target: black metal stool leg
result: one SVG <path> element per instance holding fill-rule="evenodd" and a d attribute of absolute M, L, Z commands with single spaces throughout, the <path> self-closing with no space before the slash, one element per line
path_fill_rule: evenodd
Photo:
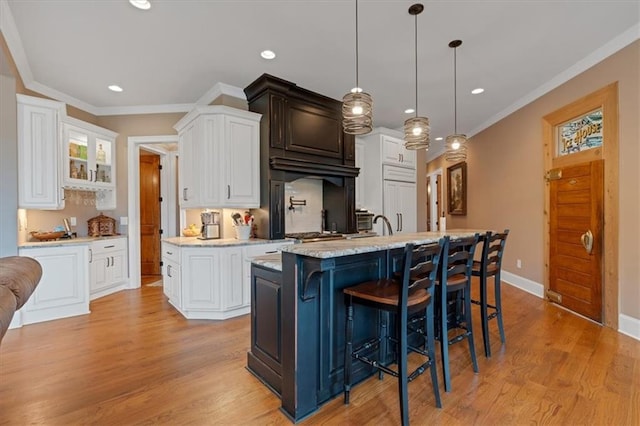
<path fill-rule="evenodd" d="M 467 329 L 469 346 L 474 372 L 478 373 L 478 365 L 475 351 L 475 347 L 473 333 L 472 320 L 471 303 L 470 282 L 467 282 L 464 291 L 464 300 L 465 320 Z"/>
<path fill-rule="evenodd" d="M 398 344 L 398 373 L 399 399 L 401 414 L 402 426 L 409 425 L 408 389 L 407 344 L 407 321 L 406 306 L 404 311 L 400 318 L 396 318 L 398 326 L 397 328 Z"/>
<path fill-rule="evenodd" d="M 502 311 L 501 304 L 501 291 L 500 270 L 494 275 L 495 297 L 495 301 L 497 317 L 498 324 L 501 341 L 504 345 L 505 341 L 503 323 Z"/>
<path fill-rule="evenodd" d="M 488 317 L 487 306 L 488 303 L 487 298 L 487 277 L 485 272 L 482 272 L 479 278 L 480 280 L 480 301 L 481 319 L 483 339 L 485 355 L 487 358 L 491 357 L 490 340 L 488 321 Z"/>
<path fill-rule="evenodd" d="M 349 405 L 349 400 L 351 384 L 352 356 L 352 346 L 353 324 L 353 307 L 350 296 L 349 298 L 348 296 L 346 310 L 347 314 L 345 336 L 345 351 L 344 374 L 344 403 Z"/>

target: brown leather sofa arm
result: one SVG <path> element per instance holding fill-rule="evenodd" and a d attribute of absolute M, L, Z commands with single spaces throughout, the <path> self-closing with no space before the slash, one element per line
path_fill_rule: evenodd
<path fill-rule="evenodd" d="M 12 320 L 14 313 L 24 305 L 34 291 L 42 276 L 42 268 L 38 261 L 32 258 L 17 256 L 0 258 L 0 341 L 2 340 Z"/>

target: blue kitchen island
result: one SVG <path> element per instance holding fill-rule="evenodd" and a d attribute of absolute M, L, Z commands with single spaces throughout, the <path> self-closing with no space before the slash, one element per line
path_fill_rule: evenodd
<path fill-rule="evenodd" d="M 345 314 L 343 289 L 360 282 L 390 276 L 401 268 L 402 252 L 405 245 L 410 242 L 417 244 L 435 242 L 445 235 L 455 238 L 486 232 L 475 230 L 452 230 L 444 233 L 428 232 L 379 237 L 339 240 L 290 245 L 283 248 L 281 257 L 272 255 L 254 259 L 252 263 L 251 285 L 252 289 L 251 349 L 248 355 L 248 369 L 281 398 L 283 412 L 294 421 L 298 421 L 313 413 L 324 403 L 343 392 Z M 391 319 L 369 308 L 357 306 L 355 316 L 358 320 L 354 328 L 354 345 L 378 334 L 378 328 L 391 329 Z M 362 363 L 354 363 L 353 368 L 354 384 L 374 374 L 372 370 Z M 384 361 L 392 361 L 392 351 L 387 351 L 389 357 Z"/>

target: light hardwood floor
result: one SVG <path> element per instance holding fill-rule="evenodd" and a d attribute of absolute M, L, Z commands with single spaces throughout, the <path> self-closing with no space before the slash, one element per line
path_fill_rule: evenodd
<path fill-rule="evenodd" d="M 90 315 L 30 325 L 8 331 L 0 346 L 0 425 L 44 424 L 49 425 L 74 425 L 83 424 L 116 425 L 142 424 L 193 425 L 278 425 L 291 423 L 279 410 L 280 400 L 245 369 L 250 333 L 248 316 L 224 321 L 186 320 L 171 307 L 163 296 L 161 287 L 144 286 L 138 290 L 125 291 L 93 301 Z M 451 393 L 443 393 L 443 409 L 435 409 L 428 373 L 410 384 L 410 416 L 413 425 L 450 424 L 516 425 L 525 424 L 585 425 L 640 425 L 640 342 L 571 314 L 520 290 L 503 285 L 507 344 L 501 349 L 495 323 L 492 327 L 493 358 L 485 359 L 479 323 L 475 323 L 479 373 L 473 373 L 465 343 L 451 347 L 453 388 Z M 355 425 L 399 425 L 396 380 L 387 376 L 383 381 L 372 378 L 353 388 L 350 406 L 344 406 L 341 396 L 329 402 L 300 424 Z"/>

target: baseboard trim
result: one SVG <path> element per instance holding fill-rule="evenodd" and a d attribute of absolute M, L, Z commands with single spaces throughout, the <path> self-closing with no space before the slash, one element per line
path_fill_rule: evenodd
<path fill-rule="evenodd" d="M 636 340 L 640 340 L 640 319 L 635 318 L 627 315 L 619 314 L 618 329 L 620 333 L 624 334 L 636 339 Z"/>
<path fill-rule="evenodd" d="M 543 285 L 528 279 L 509 272 L 504 270 L 501 273 L 501 281 L 502 281 L 520 289 L 536 296 L 540 298 L 544 298 L 544 287 Z"/>

